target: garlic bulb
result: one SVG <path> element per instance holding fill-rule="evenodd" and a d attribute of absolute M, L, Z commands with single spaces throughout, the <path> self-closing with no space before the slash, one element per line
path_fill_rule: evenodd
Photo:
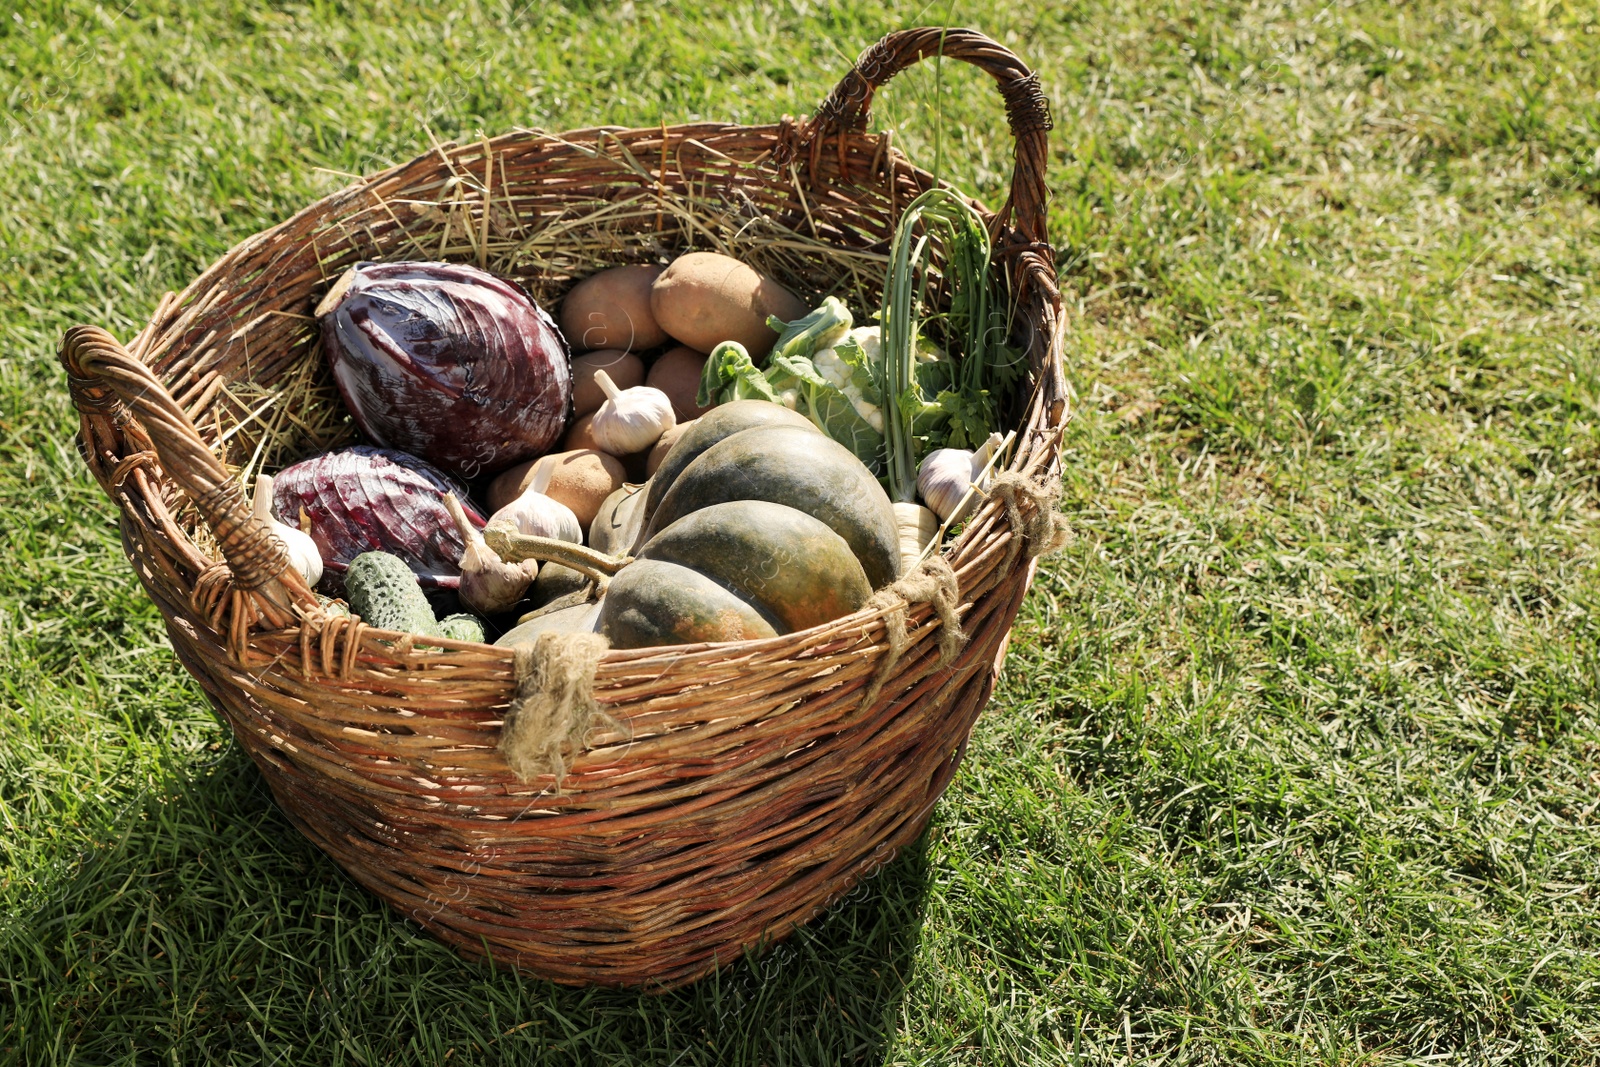
<path fill-rule="evenodd" d="M 951 448 L 938 449 L 928 454 L 919 467 L 917 489 L 924 502 L 943 520 L 959 520 L 971 512 L 976 501 L 976 495 L 963 500 L 974 483 L 979 480 L 990 458 L 1003 439 L 999 433 L 993 433 L 977 452 Z"/>
<path fill-rule="evenodd" d="M 573 511 L 564 504 L 546 495 L 554 470 L 554 463 L 541 462 L 536 466 L 533 480 L 521 495 L 495 512 L 489 519 L 489 523 L 509 523 L 521 534 L 553 538 L 579 544 L 583 543 L 583 529 Z"/>
<path fill-rule="evenodd" d="M 607 397 L 595 413 L 591 425 L 591 433 L 604 451 L 614 455 L 628 455 L 649 449 L 664 433 L 677 423 L 669 397 L 659 389 L 643 386 L 619 390 L 603 369 L 595 372 L 593 380 Z"/>
<path fill-rule="evenodd" d="M 920 561 L 925 549 L 938 533 L 939 521 L 934 512 L 914 502 L 895 502 L 892 506 L 898 538 L 898 545 L 902 573 L 909 573 Z"/>
<path fill-rule="evenodd" d="M 481 533 L 472 525 L 455 495 L 451 493 L 444 496 L 445 505 L 466 544 L 460 563 L 461 577 L 458 595 L 463 605 L 475 612 L 490 615 L 509 610 L 522 598 L 537 574 L 537 562 L 507 563 L 485 542 Z"/>
<path fill-rule="evenodd" d="M 276 521 L 271 511 L 274 487 L 273 479 L 270 475 L 262 474 L 256 478 L 252 506 L 253 516 L 267 525 L 283 541 L 291 564 L 303 577 L 308 587 L 313 587 L 322 579 L 323 563 L 319 549 L 311 536 L 298 528 Z"/>

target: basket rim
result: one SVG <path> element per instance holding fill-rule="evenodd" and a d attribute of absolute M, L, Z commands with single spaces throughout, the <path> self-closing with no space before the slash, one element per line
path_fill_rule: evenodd
<path fill-rule="evenodd" d="M 479 153 L 499 153 L 510 147 L 532 146 L 585 153 L 603 151 L 608 138 L 620 144 L 635 138 L 699 139 L 696 135 L 760 132 L 778 139 L 796 135 L 797 126 L 786 120 L 764 124 L 701 122 L 651 127 L 608 124 L 552 133 L 536 127 L 517 127 L 479 142 L 438 142 L 405 162 L 394 164 L 323 196 L 280 223 L 243 238 L 189 282 L 181 292 L 167 295 L 127 348 L 136 358 L 149 359 L 159 335 L 182 325 L 185 311 L 200 305 L 207 293 L 226 286 L 236 262 L 275 240 L 342 209 L 357 207 L 437 157 L 466 170 L 483 158 Z M 759 654 L 783 647 L 797 639 L 842 628 L 842 623 L 856 629 L 879 622 L 892 608 L 863 608 L 838 620 L 771 638 L 640 649 L 610 649 L 602 659 L 600 667 L 653 658 L 664 648 L 672 648 L 679 658 L 716 650 L 726 654 Z M 1004 468 L 1027 475 L 1040 473 L 1036 450 L 1023 447 L 1026 434 L 1055 438 L 1049 450 L 1059 450 L 1060 435 L 1072 413 L 1064 402 L 1041 426 L 1029 427 L 1036 410 L 1048 399 L 1064 398 L 1058 388 L 1056 398 L 1046 397 L 1050 378 L 1061 374 L 1065 318 L 1057 315 L 1049 342 L 1045 373 L 1037 374 L 1013 458 Z M 912 164 L 886 135 L 865 135 L 882 139 L 881 149 L 923 188 L 944 188 L 962 197 L 992 226 L 1000 216 L 962 188 Z M 962 533 L 939 552 L 961 572 L 964 554 L 987 519 L 1002 510 L 996 502 L 987 499 L 967 522 Z M 366 628 L 377 640 L 410 639 L 412 644 L 452 651 L 495 649 L 509 659 L 513 650 L 490 643 L 461 641 Z M 777 144 L 746 165 L 760 166 L 779 149 Z M 1051 455 L 1045 465 L 1047 473 L 1059 465 L 1059 455 Z M 322 275 L 325 283 L 337 276 L 342 267 Z"/>

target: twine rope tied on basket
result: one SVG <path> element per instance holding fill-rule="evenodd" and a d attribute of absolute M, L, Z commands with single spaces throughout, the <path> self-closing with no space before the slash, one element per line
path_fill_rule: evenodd
<path fill-rule="evenodd" d="M 864 706 L 874 703 L 911 642 L 907 626 L 909 609 L 913 604 L 930 603 L 940 621 L 938 666 L 942 668 L 950 663 L 969 639 L 961 627 L 957 610 L 960 599 L 959 581 L 949 563 L 941 556 L 935 555 L 924 560 L 913 570 L 889 586 L 873 594 L 863 606 L 863 610 L 883 610 L 888 651 L 868 687 L 863 699 Z"/>
<path fill-rule="evenodd" d="M 996 475 L 985 494 L 1002 502 L 1013 537 L 1005 565 L 1007 570 L 1020 552 L 1026 551 L 1029 559 L 1058 551 L 1070 542 L 1072 536 L 1066 516 L 1056 509 L 1062 492 L 1059 478 L 1041 482 L 1014 471 L 1002 471 Z"/>
<path fill-rule="evenodd" d="M 593 696 L 593 684 L 599 661 L 609 649 L 609 641 L 602 635 L 590 633 L 542 633 L 531 643 L 514 646 L 514 668 L 517 685 L 504 722 L 498 749 L 519 781 L 526 782 L 549 773 L 559 781 L 573 755 L 582 748 L 586 734 L 598 722 L 616 725 L 615 720 L 600 709 Z"/>
<path fill-rule="evenodd" d="M 961 628 L 958 613 L 960 598 L 959 581 L 947 560 L 939 554 L 923 560 L 918 567 L 890 586 L 872 595 L 862 610 L 883 610 L 888 651 L 863 696 L 863 704 L 874 703 L 911 643 L 907 625 L 910 605 L 930 602 L 940 621 L 938 667 L 946 667 L 967 643 L 969 637 Z M 997 473 L 986 494 L 1002 501 L 1013 538 L 1004 569 L 1009 569 L 1019 553 L 1026 551 L 1029 559 L 1060 550 L 1072 539 L 1067 517 L 1055 509 L 1062 492 L 1058 478 L 1040 482 L 1015 471 Z"/>

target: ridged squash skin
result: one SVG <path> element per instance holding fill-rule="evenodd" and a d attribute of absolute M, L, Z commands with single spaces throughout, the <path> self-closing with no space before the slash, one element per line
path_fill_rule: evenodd
<path fill-rule="evenodd" d="M 728 434 L 711 443 L 689 441 L 696 454 L 679 467 L 640 537 L 636 557 L 612 578 L 602 603 L 599 627 L 617 648 L 755 639 L 780 635 L 831 621 L 859 609 L 875 589 L 898 578 L 899 560 L 893 512 L 886 494 L 871 473 L 849 450 L 806 425 L 785 424 L 782 416 L 767 422 L 768 412 L 753 412 L 757 424 Z M 794 414 L 774 404 L 748 402 L 772 411 Z"/>
<path fill-rule="evenodd" d="M 590 633 L 595 631 L 595 621 L 601 605 L 594 603 L 585 603 L 546 612 L 525 621 L 507 632 L 494 642 L 499 647 L 511 647 L 521 644 L 532 644 L 541 633 L 550 632 L 573 633 Z"/>
<path fill-rule="evenodd" d="M 737 400 L 713 408 L 695 420 L 671 448 L 650 480 L 643 513 L 647 520 L 653 514 L 668 490 L 685 468 L 709 448 L 735 433 L 754 428 L 773 426 L 787 426 L 799 428 L 821 436 L 821 432 L 805 417 L 783 406 L 762 400 Z"/>
<path fill-rule="evenodd" d="M 652 538 L 640 552 L 639 559 L 662 560 L 693 569 L 717 582 L 751 605 L 781 633 L 802 630 L 856 611 L 873 592 L 864 572 L 845 541 L 822 521 L 795 509 L 763 500 L 740 500 L 714 505 L 683 517 Z"/>
<path fill-rule="evenodd" d="M 672 562 L 638 559 L 614 576 L 601 605 L 600 630 L 616 649 L 756 639 L 777 636 L 777 631 L 754 607 L 707 576 Z"/>
<path fill-rule="evenodd" d="M 594 550 L 611 555 L 626 555 L 630 553 L 643 527 L 643 507 L 646 497 L 645 489 L 637 486 L 624 485 L 606 499 L 589 528 L 588 543 Z"/>
<path fill-rule="evenodd" d="M 875 590 L 896 580 L 900 571 L 897 534 L 891 502 L 874 476 L 847 448 L 811 428 L 765 426 L 734 433 L 708 448 L 683 469 L 648 518 L 643 536 L 645 542 L 685 515 L 713 505 L 739 499 L 769 500 L 815 516 L 841 536 L 849 545 Z"/>

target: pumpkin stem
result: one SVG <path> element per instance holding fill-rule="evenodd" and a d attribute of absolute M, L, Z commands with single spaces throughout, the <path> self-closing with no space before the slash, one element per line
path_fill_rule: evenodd
<path fill-rule="evenodd" d="M 543 562 L 554 562 L 596 579 L 607 579 L 617 573 L 630 559 L 610 556 L 586 547 L 557 539 L 521 534 L 512 524 L 496 522 L 489 525 L 484 532 L 488 544 L 505 562 L 518 562 L 531 559 Z"/>

